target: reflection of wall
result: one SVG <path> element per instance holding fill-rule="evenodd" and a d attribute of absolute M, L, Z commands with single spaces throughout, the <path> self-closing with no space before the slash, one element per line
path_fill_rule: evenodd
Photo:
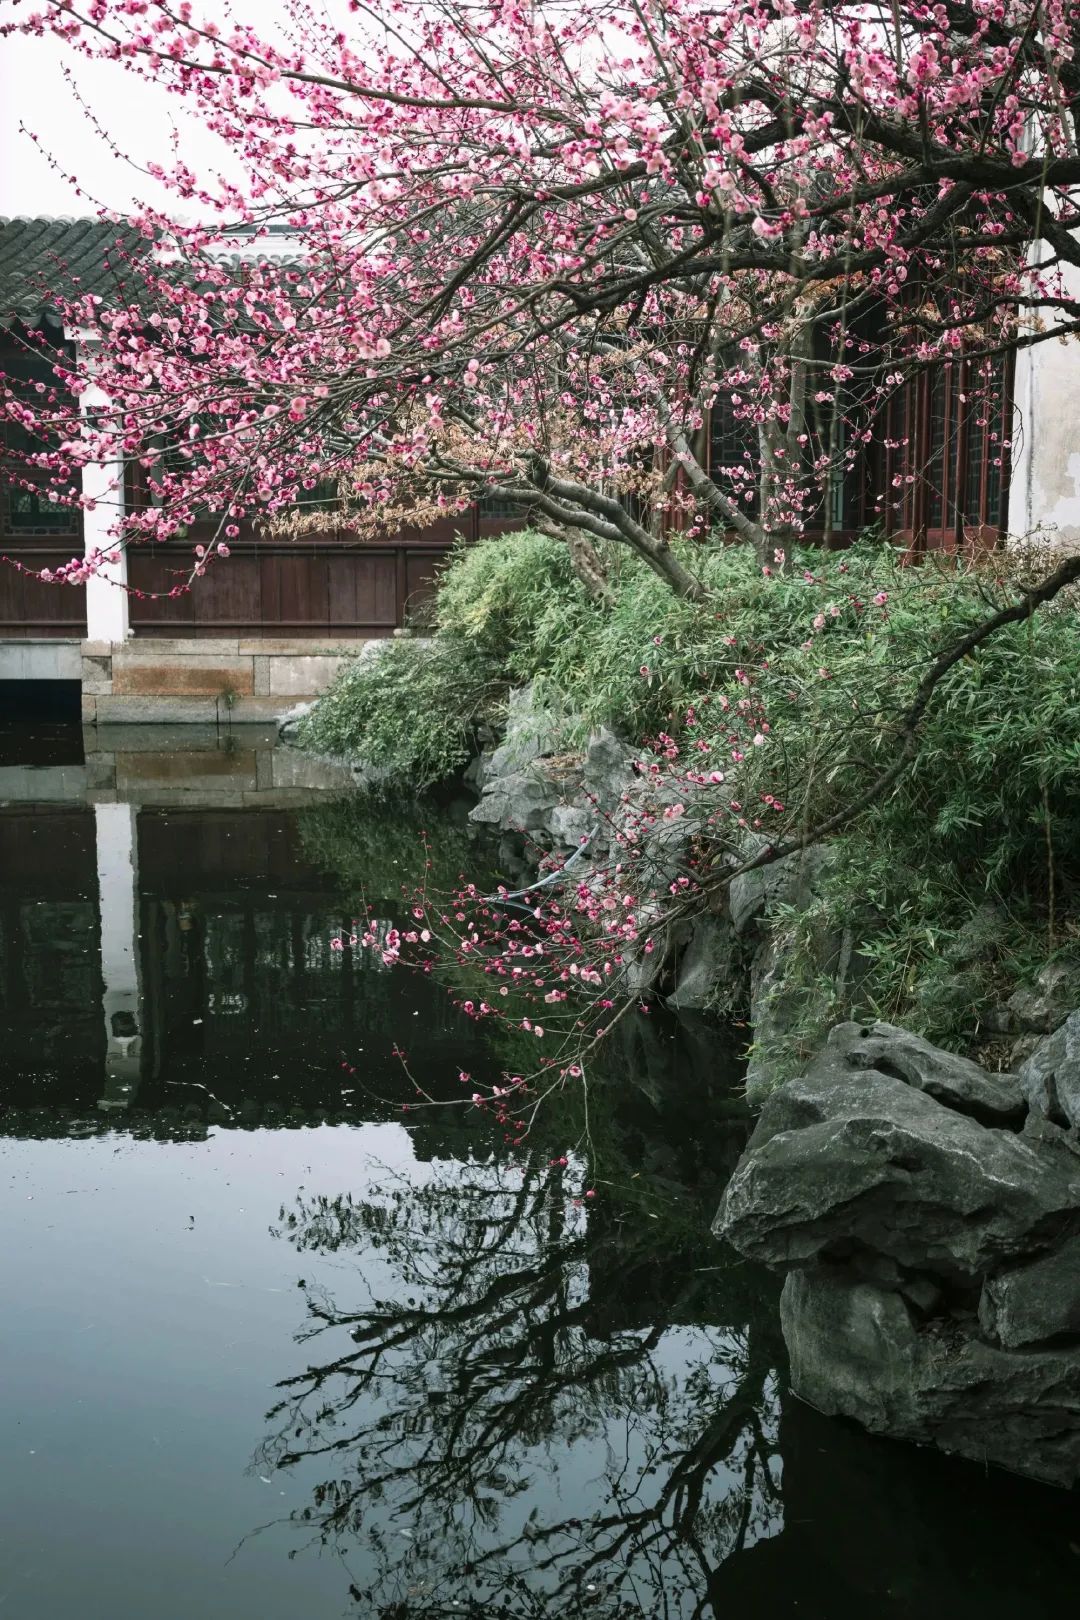
<path fill-rule="evenodd" d="M 136 811 L 130 804 L 95 805 L 97 871 L 100 914 L 100 959 L 103 984 L 102 1007 L 106 1041 L 105 1077 L 99 1108 L 126 1108 L 139 1082 L 142 1062 L 141 953 L 138 931 L 138 873 L 136 839 Z"/>
<path fill-rule="evenodd" d="M 26 1104 L 64 1094 L 83 1103 L 93 1101 L 103 1052 L 93 811 L 42 807 L 0 812 L 0 1102 Z"/>
<path fill-rule="evenodd" d="M 237 1124 L 310 1123 L 320 1111 L 354 1119 L 395 1116 L 414 1093 L 392 1049 L 405 1036 L 413 1066 L 427 1084 L 456 1091 L 459 1063 L 480 1074 L 490 1069 L 475 1027 L 457 1015 L 443 989 L 427 978 L 387 970 L 375 952 L 330 949 L 330 941 L 353 920 L 334 873 L 323 873 L 306 857 L 296 816 L 279 810 L 139 810 L 127 803 L 106 802 L 76 812 L 37 807 L 0 814 L 0 1111 L 44 1107 L 52 1112 L 34 1128 L 63 1135 L 75 1116 L 140 1127 L 148 1119 L 183 1118 L 194 1128 L 211 1121 Z M 397 906 L 385 903 L 377 913 L 393 918 Z M 9 1114 L 0 1129 L 19 1128 Z"/>

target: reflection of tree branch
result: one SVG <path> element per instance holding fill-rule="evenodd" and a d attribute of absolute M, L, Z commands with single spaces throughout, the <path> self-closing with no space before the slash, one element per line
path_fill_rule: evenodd
<path fill-rule="evenodd" d="M 586 1585 L 618 1597 L 617 1613 L 634 1594 L 649 1615 L 683 1612 L 669 1590 L 672 1577 L 690 1594 L 708 1589 L 713 1572 L 770 1506 L 769 1353 L 743 1321 L 728 1333 L 694 1325 L 715 1305 L 702 1274 L 688 1264 L 651 1320 L 611 1326 L 604 1286 L 618 1290 L 670 1264 L 661 1231 L 645 1222 L 613 1227 L 569 1207 L 563 1171 L 533 1157 L 512 1184 L 496 1164 L 455 1166 L 454 1179 L 357 1204 L 349 1200 L 302 1202 L 283 1228 L 299 1248 L 378 1250 L 400 1278 L 392 1305 L 377 1299 L 364 1311 L 339 1311 L 331 1300 L 309 1301 L 313 1334 L 347 1330 L 353 1343 L 344 1354 L 281 1381 L 286 1394 L 269 1415 L 281 1424 L 260 1450 L 261 1467 L 294 1467 L 331 1454 L 351 1459 L 348 1472 L 317 1487 L 301 1518 L 324 1542 L 362 1536 L 379 1572 L 375 1586 L 362 1594 L 366 1612 L 428 1617 L 471 1612 L 461 1579 L 484 1591 L 485 1614 L 528 1614 L 579 1613 Z M 624 1413 L 626 1446 L 607 1445 L 608 1463 L 596 1482 L 597 1506 L 584 1521 L 562 1513 L 521 1521 L 514 1500 L 552 1470 L 551 1456 L 607 1437 Z M 401 1595 L 402 1549 L 386 1527 L 410 1526 L 408 1602 Z M 437 1589 L 454 1571 L 453 1605 Z M 356 1417 L 345 1433 L 335 1432 L 347 1413 Z M 710 1369 L 724 1367 L 722 1386 Z"/>

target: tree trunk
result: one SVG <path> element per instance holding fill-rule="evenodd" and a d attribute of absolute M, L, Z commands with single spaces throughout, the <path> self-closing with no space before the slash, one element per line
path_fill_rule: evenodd
<path fill-rule="evenodd" d="M 570 532 L 568 543 L 573 570 L 592 600 L 606 609 L 611 609 L 615 600 L 604 565 L 590 538 L 582 532 Z"/>

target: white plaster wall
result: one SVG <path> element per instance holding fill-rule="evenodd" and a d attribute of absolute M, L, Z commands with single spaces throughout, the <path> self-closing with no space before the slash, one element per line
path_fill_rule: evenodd
<path fill-rule="evenodd" d="M 83 496 L 88 503 L 83 512 L 84 555 L 97 559 L 97 568 L 86 584 L 87 634 L 90 641 L 124 641 L 129 634 L 129 615 L 126 549 L 115 550 L 113 529 L 124 510 L 124 463 L 121 459 L 108 463 L 86 465 L 82 477 Z M 93 382 L 80 397 L 80 407 L 85 417 L 108 405 L 107 395 Z M 92 377 L 97 337 L 79 332 L 77 346 L 78 357 Z M 100 561 L 102 557 L 115 555 L 115 562 Z"/>
<path fill-rule="evenodd" d="M 1014 543 L 1034 536 L 1064 550 L 1080 550 L 1080 338 L 1046 340 L 1018 353 L 1015 364 L 1013 447 L 1008 522 L 1009 539 Z M 1080 268 L 1068 266 L 1064 277 L 1070 294 L 1080 300 Z"/>

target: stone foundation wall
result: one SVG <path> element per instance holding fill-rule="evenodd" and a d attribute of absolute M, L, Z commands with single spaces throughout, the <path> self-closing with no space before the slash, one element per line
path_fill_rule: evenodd
<path fill-rule="evenodd" d="M 162 639 L 149 637 L 118 643 L 85 640 L 81 645 L 82 715 L 85 724 L 238 723 L 273 721 L 299 703 L 316 697 L 332 682 L 344 662 L 356 655 L 367 642 L 356 640 L 318 642 L 311 639 Z"/>

